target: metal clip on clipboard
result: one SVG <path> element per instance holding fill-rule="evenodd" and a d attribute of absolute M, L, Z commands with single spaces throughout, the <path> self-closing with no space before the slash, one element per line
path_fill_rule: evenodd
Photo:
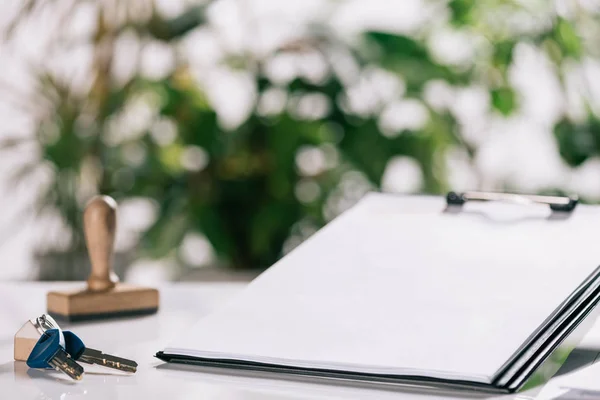
<path fill-rule="evenodd" d="M 552 211 L 567 212 L 573 211 L 578 203 L 578 196 L 572 196 L 567 197 L 555 196 L 525 195 L 507 193 L 485 192 L 470 191 L 470 192 L 457 193 L 452 191 L 447 194 L 446 199 L 448 206 L 461 206 L 468 201 L 494 201 L 507 202 L 521 204 L 545 204 L 549 206 Z"/>

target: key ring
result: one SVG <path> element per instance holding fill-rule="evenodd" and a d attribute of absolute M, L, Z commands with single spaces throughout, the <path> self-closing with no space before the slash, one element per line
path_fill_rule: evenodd
<path fill-rule="evenodd" d="M 60 328 L 56 322 L 51 316 L 46 314 L 42 314 L 42 315 L 36 318 L 36 324 L 34 324 L 38 330 L 42 330 L 43 331 L 39 333 L 42 333 L 50 329 L 60 329 Z"/>
<path fill-rule="evenodd" d="M 31 320 L 31 321 L 40 334 L 43 335 L 47 330 L 54 329 L 58 329 L 60 332 L 60 344 L 64 349 L 65 345 L 65 340 L 60 327 L 56 321 L 48 314 L 43 314 L 36 318 Z"/>

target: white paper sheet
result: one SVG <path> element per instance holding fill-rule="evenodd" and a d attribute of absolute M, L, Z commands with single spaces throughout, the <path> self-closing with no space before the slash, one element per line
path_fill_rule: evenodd
<path fill-rule="evenodd" d="M 332 222 L 258 278 L 239 296 L 222 309 L 198 322 L 194 328 L 168 346 L 164 353 L 223 359 L 234 359 L 292 366 L 372 373 L 431 376 L 441 378 L 464 379 L 488 383 L 498 370 L 536 329 L 600 263 L 599 239 L 600 215 L 598 208 L 579 206 L 569 219 L 549 220 L 547 206 L 514 206 L 494 203 L 466 205 L 460 214 L 444 214 L 445 199 L 432 197 L 410 197 L 370 194 L 355 207 Z"/>

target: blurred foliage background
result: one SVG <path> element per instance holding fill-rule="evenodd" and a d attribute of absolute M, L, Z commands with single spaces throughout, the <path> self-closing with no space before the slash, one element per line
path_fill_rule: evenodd
<path fill-rule="evenodd" d="M 22 149 L 24 156 L 9 178 L 13 184 L 35 186 L 35 200 L 23 204 L 12 225 L 3 227 L 12 235 L 23 215 L 52 216 L 61 229 L 48 229 L 36 253 L 39 279 L 80 279 L 88 273 L 79 266 L 85 258 L 80 215 L 87 199 L 98 192 L 112 196 L 121 204 L 136 198 L 136 208 L 149 209 L 149 222 L 138 224 L 135 241 L 122 240 L 118 255 L 121 274 L 135 258 L 169 260 L 173 278 L 184 278 L 191 269 L 206 265 L 239 270 L 265 269 L 370 190 L 440 193 L 453 189 L 523 190 L 514 177 L 485 180 L 485 144 L 476 133 L 496 126 L 501 130 L 511 130 L 510 120 L 527 114 L 527 99 L 514 72 L 519 57 L 538 59 L 560 95 L 560 106 L 540 124 L 552 134 L 566 169 L 579 167 L 600 153 L 600 120 L 585 65 L 598 63 L 600 30 L 597 4 L 587 1 L 423 0 L 421 22 L 405 29 L 398 26 L 368 27 L 343 34 L 330 23 L 347 1 L 325 1 L 319 15 L 298 25 L 293 33 L 271 34 L 249 10 L 250 1 L 183 2 L 176 11 L 164 12 L 153 0 L 25 0 L 5 25 L 2 39 L 9 44 L 24 24 L 52 13 L 47 62 L 29 65 L 33 89 L 26 92 L 4 80 L 1 89 L 10 93 L 15 106 L 27 110 L 32 119 L 31 130 L 3 136 L 0 143 L 0 156 Z M 235 8 L 243 45 L 231 45 L 218 22 Z M 542 183 L 531 191 L 560 193 L 572 188 L 567 184 Z M 82 73 L 54 67 L 54 59 L 77 64 Z M 219 67 L 219 73 L 198 67 L 206 58 Z M 162 67 L 151 73 L 143 66 L 155 58 Z M 71 22 L 83 14 L 83 29 L 73 30 Z M 457 162 L 469 177 L 456 181 Z M 84 51 L 83 62 L 74 55 Z M 396 168 L 396 178 L 387 176 Z M 481 118 L 472 119 L 473 109 Z"/>

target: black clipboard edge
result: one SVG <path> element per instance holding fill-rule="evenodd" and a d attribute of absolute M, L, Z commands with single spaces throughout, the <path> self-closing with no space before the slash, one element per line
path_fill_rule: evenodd
<path fill-rule="evenodd" d="M 288 375 L 297 375 L 314 378 L 325 381 L 338 380 L 357 382 L 389 384 L 393 385 L 411 387 L 422 387 L 430 390 L 451 391 L 464 391 L 482 394 L 507 394 L 512 392 L 508 389 L 482 383 L 456 380 L 446 380 L 421 376 L 406 376 L 360 373 L 348 371 L 344 371 L 298 367 L 293 367 L 239 360 L 215 359 L 168 354 L 161 351 L 156 353 L 155 357 L 166 362 L 193 365 L 212 368 L 222 368 L 246 371 L 273 373 Z"/>
<path fill-rule="evenodd" d="M 583 338 L 587 332 L 591 329 L 600 313 L 600 308 L 596 307 L 600 301 L 600 286 L 598 286 L 585 302 L 579 306 L 577 310 L 573 312 L 573 317 L 564 322 L 563 326 L 547 341 L 545 346 L 537 352 L 531 360 L 507 385 L 512 392 L 526 390 L 544 383 L 548 381 L 560 368 L 570 353 Z"/>

